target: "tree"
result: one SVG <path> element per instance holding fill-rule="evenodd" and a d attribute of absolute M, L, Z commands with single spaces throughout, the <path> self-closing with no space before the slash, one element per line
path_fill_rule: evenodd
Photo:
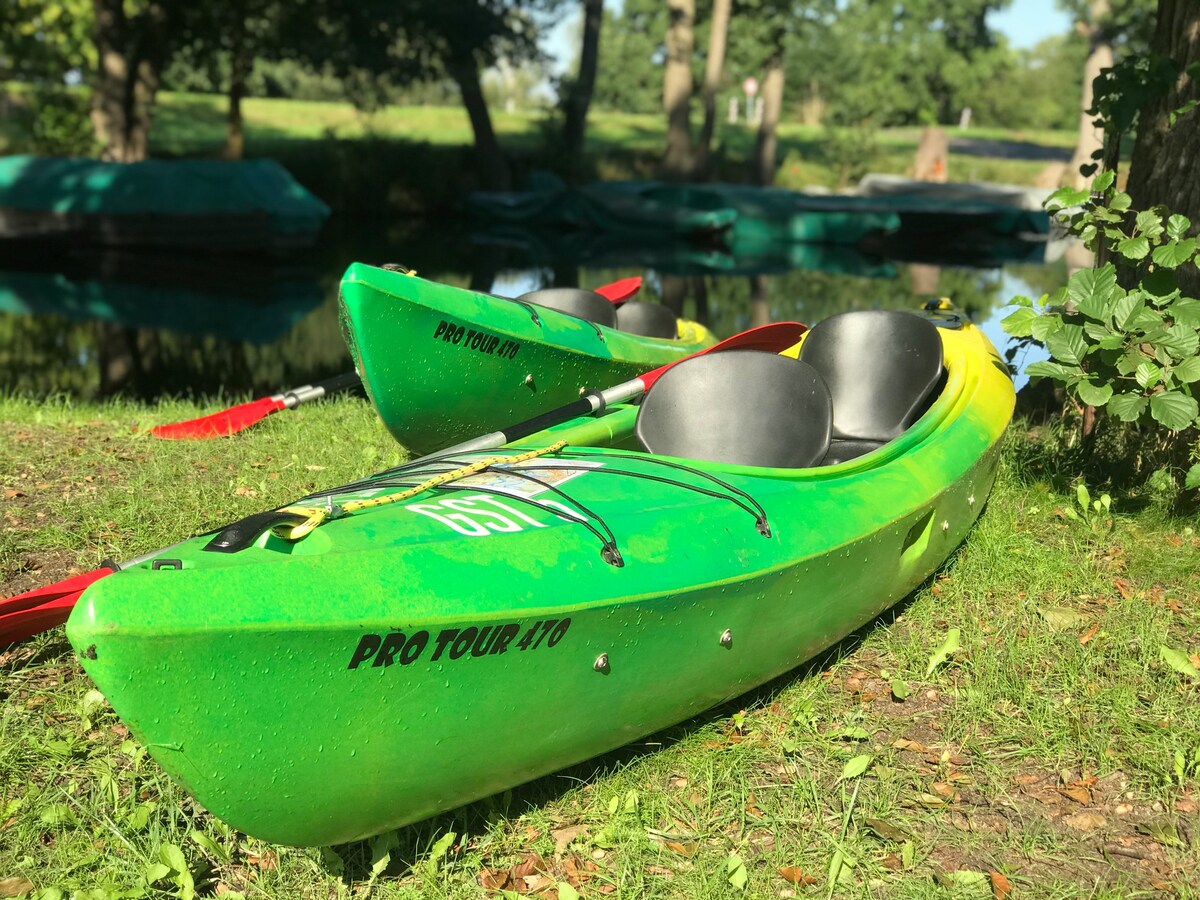
<path fill-rule="evenodd" d="M 784 88 L 784 50 L 786 33 L 779 18 L 772 18 L 776 24 L 765 63 L 762 91 L 763 110 L 756 142 L 755 161 L 755 180 L 758 185 L 767 186 L 773 184 L 777 155 L 777 130 L 782 107 Z"/>
<path fill-rule="evenodd" d="M 604 7 L 604 0 L 583 0 L 584 16 L 581 49 L 577 76 L 569 87 L 564 106 L 565 110 L 563 137 L 567 164 L 577 169 L 583 154 L 587 115 L 594 91 Z"/>
<path fill-rule="evenodd" d="M 1200 150 L 1200 4 L 1186 0 L 1159 0 L 1156 26 L 1152 40 L 1152 53 L 1175 61 L 1180 73 L 1170 90 L 1151 99 L 1140 113 L 1137 138 L 1131 162 L 1128 189 L 1135 207 L 1143 210 L 1163 203 L 1173 212 L 1187 216 L 1194 222 L 1200 221 L 1200 185 L 1195 176 L 1193 164 Z"/>
<path fill-rule="evenodd" d="M 692 140 L 690 125 L 690 103 L 693 91 L 691 64 L 694 44 L 695 0 L 667 0 L 669 16 L 665 42 L 666 56 L 663 77 L 663 104 L 667 117 L 666 151 L 662 169 L 664 177 L 670 180 L 685 180 L 691 172 Z"/>
<path fill-rule="evenodd" d="M 704 117 L 702 128 L 696 145 L 696 153 L 693 163 L 693 176 L 702 180 L 708 177 L 709 159 L 716 120 L 716 94 L 722 77 L 732 4 L 732 0 L 713 0 L 707 56 L 702 90 Z"/>
<path fill-rule="evenodd" d="M 1142 50 L 1145 43 L 1144 36 L 1154 0 L 1059 0 L 1059 5 L 1076 17 L 1076 30 L 1087 41 L 1088 53 L 1083 70 L 1078 139 L 1070 164 L 1070 180 L 1075 188 L 1084 188 L 1091 179 L 1080 172 L 1081 167 L 1088 166 L 1102 149 L 1103 130 L 1095 125 L 1095 114 L 1090 111 L 1094 104 L 1094 82 L 1101 73 L 1112 68 L 1119 56 Z"/>

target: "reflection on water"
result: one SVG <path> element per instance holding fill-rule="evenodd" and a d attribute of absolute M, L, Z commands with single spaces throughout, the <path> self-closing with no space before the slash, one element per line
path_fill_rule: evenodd
<path fill-rule="evenodd" d="M 792 319 L 811 323 L 846 309 L 911 308 L 933 295 L 951 296 L 1001 346 L 1007 341 L 997 323 L 1014 294 L 1041 295 L 1066 282 L 1066 266 L 1017 260 L 1041 259 L 1043 244 L 978 247 L 964 258 L 939 247 L 874 249 L 872 256 L 847 248 L 797 244 L 769 257 L 736 257 L 719 247 L 633 244 L 576 235 L 555 238 L 523 231 L 469 235 L 459 223 L 330 221 L 317 246 L 299 258 L 266 261 L 242 257 L 148 256 L 0 250 L 0 390 L 40 396 L 63 392 L 83 399 L 119 394 L 150 399 L 164 395 L 265 394 L 339 374 L 352 367 L 337 325 L 336 292 L 339 278 L 349 262 L 402 262 L 430 279 L 510 296 L 548 285 L 594 286 L 632 275 L 645 276 L 643 291 L 684 315 L 705 322 L 720 338 L 769 320 Z"/>

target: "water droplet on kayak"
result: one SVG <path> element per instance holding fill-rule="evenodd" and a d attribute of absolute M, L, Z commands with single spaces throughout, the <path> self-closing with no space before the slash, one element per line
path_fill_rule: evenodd
<path fill-rule="evenodd" d="M 352 757 L 356 756 L 357 752 L 356 748 L 351 748 L 350 752 L 350 756 Z"/>

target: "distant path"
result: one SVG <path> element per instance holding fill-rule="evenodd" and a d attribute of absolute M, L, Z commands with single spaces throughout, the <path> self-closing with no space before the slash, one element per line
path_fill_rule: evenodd
<path fill-rule="evenodd" d="M 952 137 L 949 142 L 950 149 L 954 152 L 970 156 L 1049 162 L 1069 162 L 1073 151 L 1069 148 L 1048 146 L 1030 142 L 997 140 L 977 138 L 956 138 Z"/>

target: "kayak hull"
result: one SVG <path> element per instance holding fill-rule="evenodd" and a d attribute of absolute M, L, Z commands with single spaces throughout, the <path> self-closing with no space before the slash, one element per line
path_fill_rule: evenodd
<path fill-rule="evenodd" d="M 966 536 L 982 507 L 997 469 L 998 443 L 1012 409 L 1012 384 L 978 332 L 968 327 L 951 341 L 976 347 L 948 361 L 948 388 L 930 411 L 902 437 L 859 459 L 836 466 L 791 471 L 698 463 L 585 445 L 622 442 L 637 411 L 627 406 L 597 420 L 578 420 L 524 441 L 538 447 L 565 436 L 574 447 L 521 464 L 557 490 L 540 494 L 503 471 L 486 472 L 458 485 L 328 522 L 294 544 L 269 535 L 237 554 L 202 551 L 206 537 L 174 548 L 156 571 L 150 562 L 102 579 L 85 593 L 68 624 L 68 635 L 88 672 L 150 753 L 208 809 L 251 835 L 292 845 L 328 844 L 360 838 L 413 822 L 623 745 L 740 694 L 798 665 L 879 614 L 928 577 Z M 604 554 L 596 533 L 611 533 L 623 565 Z M 595 532 L 579 521 L 584 506 Z"/>
<path fill-rule="evenodd" d="M 601 389 L 627 380 L 716 343 L 712 335 L 697 323 L 681 322 L 678 339 L 651 338 L 625 333 L 545 308 L 434 283 L 406 274 L 354 263 L 347 271 L 341 284 L 341 313 L 346 339 L 370 397 L 383 422 L 397 440 L 415 452 L 428 452 L 523 420 L 578 399 L 583 389 Z"/>

